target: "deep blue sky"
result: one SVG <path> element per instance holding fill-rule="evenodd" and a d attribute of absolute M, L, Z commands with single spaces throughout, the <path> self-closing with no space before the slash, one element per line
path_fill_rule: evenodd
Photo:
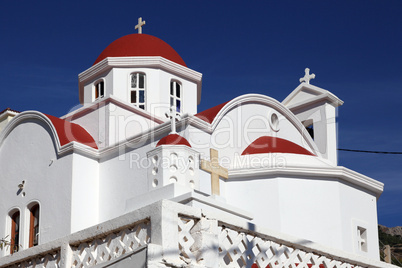
<path fill-rule="evenodd" d="M 142 16 L 146 23 L 142 32 L 156 36 L 170 44 L 182 57 L 189 67 L 203 73 L 203 93 L 199 112 L 245 93 L 259 93 L 268 95 L 281 101 L 299 84 L 298 79 L 304 75 L 304 68 L 308 66 L 317 78 L 310 83 L 330 91 L 346 102 L 339 110 L 339 148 L 388 151 L 402 151 L 402 14 L 402 1 L 234 1 L 70 1 L 1 1 L 0 12 L 0 49 L 1 53 L 0 70 L 0 111 L 7 107 L 21 111 L 33 109 L 57 116 L 62 116 L 78 103 L 78 74 L 88 68 L 107 45 L 119 37 L 133 33 L 138 17 Z M 402 155 L 387 155 L 340 152 L 340 164 L 385 183 L 385 190 L 378 202 L 379 223 L 389 226 L 402 225 Z"/>

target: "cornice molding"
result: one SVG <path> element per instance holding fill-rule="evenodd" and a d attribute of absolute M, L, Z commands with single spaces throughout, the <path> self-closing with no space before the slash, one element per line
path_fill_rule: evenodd
<path fill-rule="evenodd" d="M 18 112 L 17 112 L 9 110 L 5 110 L 4 112 L 0 113 L 0 121 L 2 121 L 6 119 L 8 117 L 14 117 L 20 113 Z"/>
<path fill-rule="evenodd" d="M 194 82 L 197 84 L 197 98 L 199 103 L 201 99 L 202 74 L 189 68 L 176 63 L 159 56 L 148 56 L 146 57 L 109 57 L 104 59 L 95 65 L 89 68 L 78 75 L 79 79 L 79 95 L 80 103 L 84 102 L 83 101 L 83 92 L 85 83 L 94 79 L 100 74 L 108 71 L 115 67 L 134 68 L 154 68 L 163 70 L 184 78 Z"/>
<path fill-rule="evenodd" d="M 332 94 L 328 94 L 328 92 L 327 92 L 323 94 L 309 99 L 303 102 L 300 102 L 286 107 L 292 111 L 305 108 L 305 107 L 313 105 L 313 104 L 317 104 L 321 102 L 326 102 L 336 107 L 340 106 L 344 103 Z"/>
<path fill-rule="evenodd" d="M 65 115 L 60 118 L 69 121 L 74 117 L 78 118 L 83 116 L 89 112 L 97 110 L 99 106 L 103 106 L 107 104 L 111 103 L 117 106 L 144 117 L 145 118 L 155 122 L 159 124 L 166 122 L 163 119 L 154 115 L 149 112 L 129 104 L 118 98 L 112 95 L 108 96 L 110 97 L 103 98 L 89 105 L 84 106 Z"/>
<path fill-rule="evenodd" d="M 302 83 L 292 91 L 282 102 L 282 104 L 292 110 L 301 108 L 321 101 L 325 101 L 336 107 L 343 105 L 344 102 L 335 95 L 329 91 L 313 85 L 304 83 Z M 317 94 L 316 96 L 301 102 L 295 104 L 289 105 L 292 99 L 297 95 L 304 90 L 308 92 L 312 92 Z"/>
<path fill-rule="evenodd" d="M 254 215 L 248 212 L 237 207 L 232 206 L 219 200 L 220 199 L 214 199 L 210 197 L 208 197 L 196 191 L 192 191 L 187 193 L 170 199 L 170 201 L 172 201 L 183 204 L 186 204 L 192 201 L 195 201 L 218 209 L 234 215 L 240 217 L 245 220 L 252 220 L 254 219 Z M 211 211 L 208 213 L 213 214 Z"/>
<path fill-rule="evenodd" d="M 341 180 L 361 187 L 374 193 L 378 200 L 384 189 L 384 184 L 371 178 L 349 169 L 342 166 L 334 167 L 313 167 L 303 166 L 301 167 L 282 167 L 278 168 L 268 167 L 249 169 L 251 168 L 233 169 L 229 170 L 229 177 L 228 181 L 232 180 L 243 179 L 265 176 L 302 176 L 326 178 L 340 179 Z"/>
<path fill-rule="evenodd" d="M 0 145 L 1 147 L 6 137 L 10 134 L 13 129 L 24 121 L 31 119 L 32 120 L 39 120 L 45 123 L 49 128 L 55 141 L 57 151 L 59 151 L 60 145 L 60 141 L 58 137 L 57 132 L 50 119 L 42 113 L 41 113 L 37 111 L 26 111 L 19 114 L 12 119 L 6 126 L 0 134 Z"/>
<path fill-rule="evenodd" d="M 124 149 L 129 148 L 139 148 L 138 144 L 144 144 L 144 142 L 150 142 L 155 141 L 160 139 L 155 139 L 155 137 L 159 137 L 164 135 L 168 135 L 171 129 L 169 120 L 159 125 L 154 128 L 149 129 L 144 132 L 140 133 L 128 138 L 124 142 L 120 142 L 117 144 L 113 144 L 108 147 L 99 150 L 99 158 L 103 158 L 116 153 L 120 152 Z"/>
<path fill-rule="evenodd" d="M 115 67 L 126 67 L 124 68 L 137 67 L 160 68 L 172 72 L 176 73 L 179 75 L 195 81 L 201 80 L 202 74 L 189 68 L 171 61 L 159 56 L 147 56 L 145 57 L 109 57 L 104 59 L 100 62 L 79 74 L 79 81 L 81 82 L 90 79 L 93 75 Z"/>

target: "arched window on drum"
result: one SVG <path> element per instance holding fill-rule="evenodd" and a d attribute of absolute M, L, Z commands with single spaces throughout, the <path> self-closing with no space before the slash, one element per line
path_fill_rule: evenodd
<path fill-rule="evenodd" d="M 132 73 L 130 77 L 130 94 L 129 99 L 130 97 L 130 102 L 141 109 L 146 110 L 146 77 L 145 73 Z"/>
<path fill-rule="evenodd" d="M 170 83 L 170 107 L 175 107 L 176 112 L 182 113 L 182 86 L 180 82 L 176 80 L 172 80 Z"/>

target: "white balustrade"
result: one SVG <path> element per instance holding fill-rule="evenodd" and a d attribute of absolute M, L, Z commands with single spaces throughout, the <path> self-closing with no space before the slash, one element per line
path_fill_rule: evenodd
<path fill-rule="evenodd" d="M 187 206 L 170 201 L 163 200 L 117 218 L 48 243 L 24 250 L 0 259 L 0 267 L 64 268 L 71 267 L 75 268 L 112 266 L 126 256 L 136 254 L 144 249 L 148 250 L 145 259 L 148 267 L 189 267 L 280 268 L 360 268 L 367 267 L 390 268 L 395 266 L 382 262 L 325 247 L 314 243 L 264 229 L 244 221 L 225 216 L 210 216 L 207 211 Z"/>
<path fill-rule="evenodd" d="M 149 221 L 145 221 L 136 224 L 131 227 L 112 233 L 104 237 L 95 239 L 91 241 L 82 243 L 76 246 L 71 247 L 73 252 L 72 257 L 72 267 L 76 268 L 89 267 L 108 261 L 113 260 L 125 254 L 133 251 L 150 243 L 150 226 Z"/>
<path fill-rule="evenodd" d="M 53 253 L 47 253 L 47 254 L 43 256 L 39 255 L 27 260 L 21 261 L 23 262 L 17 263 L 6 267 L 15 268 L 46 268 L 61 267 L 59 266 L 60 260 L 60 252 L 55 252 Z"/>

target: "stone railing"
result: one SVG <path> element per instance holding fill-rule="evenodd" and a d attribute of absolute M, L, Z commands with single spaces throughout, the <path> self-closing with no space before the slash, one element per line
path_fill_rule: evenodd
<path fill-rule="evenodd" d="M 85 242 L 78 243 L 75 245 L 71 245 L 72 255 L 72 267 L 77 268 L 94 266 L 101 263 L 113 260 L 127 253 L 132 252 L 145 245 L 149 244 L 150 240 L 150 226 L 149 221 L 146 220 L 142 222 L 138 222 L 133 225 L 98 238 Z"/>
<path fill-rule="evenodd" d="M 255 268 L 259 267 L 308 268 L 314 267 L 325 268 L 396 267 L 389 264 L 333 249 L 264 229 L 244 221 L 221 215 L 211 214 L 203 210 L 164 200 L 153 204 L 122 216 L 51 242 L 18 252 L 12 255 L 0 258 L 0 267 L 78 267 L 111 267 L 118 263 L 120 267 L 249 267 Z"/>
<path fill-rule="evenodd" d="M 397 267 L 386 263 L 343 252 L 338 250 L 327 248 L 309 241 L 305 241 L 281 234 L 275 234 L 271 231 L 258 230 L 257 226 L 250 224 L 240 224 L 234 225 L 233 220 L 225 222 L 205 218 L 197 219 L 192 219 L 182 216 L 179 220 L 179 245 L 181 257 L 187 263 L 191 263 L 199 265 L 203 267 L 250 267 L 254 268 L 261 267 L 306 268 L 318 267 L 321 268 L 350 268 L 373 267 Z"/>

